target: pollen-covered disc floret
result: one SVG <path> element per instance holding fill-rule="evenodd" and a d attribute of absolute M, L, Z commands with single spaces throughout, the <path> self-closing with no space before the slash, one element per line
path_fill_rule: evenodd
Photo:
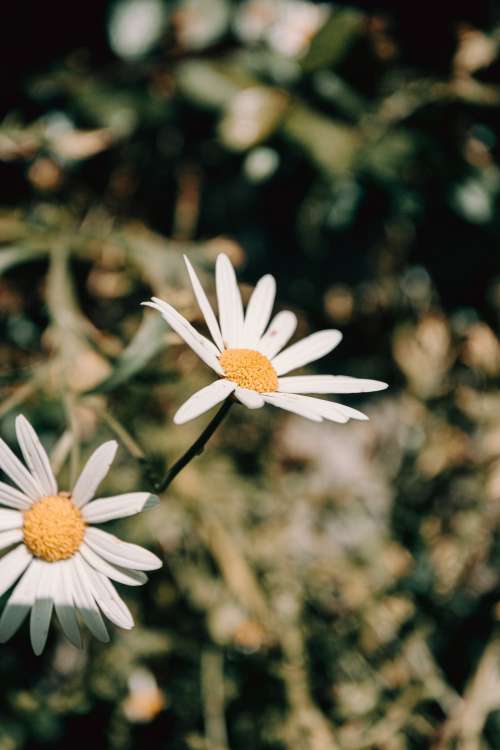
<path fill-rule="evenodd" d="M 226 378 L 237 384 L 239 387 L 263 393 L 276 392 L 278 385 L 278 377 L 269 359 L 258 351 L 242 348 L 226 349 L 218 359 L 223 369 Z"/>
<path fill-rule="evenodd" d="M 71 558 L 79 548 L 83 540 L 85 532 L 85 523 L 79 509 L 69 498 L 59 495 L 43 497 L 24 512 L 23 525 L 24 542 L 34 556 L 50 562 Z"/>

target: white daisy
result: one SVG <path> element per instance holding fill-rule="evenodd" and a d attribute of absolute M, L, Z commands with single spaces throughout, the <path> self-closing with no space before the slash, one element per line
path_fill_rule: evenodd
<path fill-rule="evenodd" d="M 132 615 L 109 579 L 133 586 L 144 584 L 147 578 L 143 571 L 161 567 L 161 560 L 150 552 L 134 544 L 126 543 L 105 531 L 95 528 L 94 524 L 132 515 L 156 504 L 158 499 L 146 492 L 131 493 L 91 501 L 97 488 L 107 473 L 118 447 L 115 441 L 106 442 L 92 454 L 82 471 L 71 493 L 60 492 L 46 453 L 30 423 L 22 415 L 16 418 L 16 434 L 27 468 L 0 438 L 0 468 L 19 488 L 0 482 L 0 504 L 8 508 L 0 508 L 0 550 L 17 545 L 0 559 L 0 597 L 19 579 L 0 617 L 0 642 L 6 642 L 18 629 L 31 609 L 30 634 L 34 652 L 38 655 L 44 650 L 53 609 L 67 638 L 76 646 L 81 647 L 81 637 L 76 612 L 96 638 L 106 643 L 109 637 L 101 612 L 112 622 L 125 629 L 133 628 Z"/>
<path fill-rule="evenodd" d="M 350 419 L 368 419 L 366 415 L 345 405 L 307 396 L 302 394 L 333 394 L 360 393 L 385 389 L 387 384 L 377 380 L 361 379 L 347 376 L 319 375 L 284 377 L 289 372 L 317 360 L 332 351 L 343 338 L 339 330 L 325 330 L 314 333 L 283 350 L 294 332 L 297 324 L 296 316 L 290 311 L 279 312 L 269 324 L 276 293 L 276 281 L 270 274 L 265 276 L 256 284 L 245 313 L 233 267 L 226 255 L 219 254 L 216 264 L 216 287 L 219 315 L 219 323 L 189 259 L 185 260 L 195 295 L 211 335 L 213 342 L 195 330 L 191 324 L 168 303 L 155 297 L 149 302 L 141 303 L 157 310 L 177 333 L 220 378 L 198 391 L 183 404 L 174 416 L 174 421 L 180 425 L 200 415 L 233 393 L 240 402 L 252 409 L 263 407 L 265 402 L 319 422 L 324 419 L 345 423 Z"/>

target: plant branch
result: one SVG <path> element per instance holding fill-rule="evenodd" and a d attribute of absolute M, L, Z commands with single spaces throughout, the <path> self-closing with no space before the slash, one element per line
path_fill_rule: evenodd
<path fill-rule="evenodd" d="M 214 417 L 191 447 L 172 465 L 161 482 L 157 483 L 155 487 L 155 491 L 162 493 L 189 462 L 195 457 L 203 452 L 205 445 L 226 416 L 234 402 L 232 396 L 229 396 L 223 403 L 219 410 Z"/>

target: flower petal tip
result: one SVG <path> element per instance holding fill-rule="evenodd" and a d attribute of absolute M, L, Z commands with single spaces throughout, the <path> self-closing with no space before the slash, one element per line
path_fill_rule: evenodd
<path fill-rule="evenodd" d="M 147 499 L 142 508 L 142 510 L 146 510 L 154 508 L 158 506 L 160 502 L 160 501 L 157 495 L 151 494 L 150 494 Z"/>
<path fill-rule="evenodd" d="M 156 558 L 156 564 L 153 568 L 153 566 L 151 562 L 151 567 L 148 568 L 148 570 L 156 570 L 162 567 L 163 565 L 163 561 L 158 557 L 152 553 L 151 552 L 152 557 Z"/>
<path fill-rule="evenodd" d="M 119 445 L 117 441 L 115 440 L 109 440 L 104 443 L 103 446 L 106 446 L 107 450 L 114 453 L 115 454 L 118 449 Z"/>

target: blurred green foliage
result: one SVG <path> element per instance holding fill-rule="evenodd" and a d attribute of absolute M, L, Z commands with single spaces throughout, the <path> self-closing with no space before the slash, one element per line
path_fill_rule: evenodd
<path fill-rule="evenodd" d="M 78 653 L 54 630 L 43 658 L 33 657 L 24 631 L 1 650 L 0 750 L 68 747 L 90 737 L 95 750 L 140 748 L 147 743 L 176 750 L 483 749 L 500 748 L 499 534 L 500 424 L 498 317 L 500 306 L 499 216 L 500 16 L 496 3 L 460 3 L 454 9 L 306 3 L 299 0 L 178 0 L 118 0 L 56 10 L 32 3 L 29 30 L 24 6 L 6 11 L 4 116 L 0 122 L 1 203 L 0 221 L 1 435 L 13 443 L 13 417 L 22 410 L 32 419 L 64 480 L 100 440 L 116 433 L 123 446 L 106 488 L 110 493 L 149 487 L 153 478 L 195 439 L 204 420 L 174 428 L 171 414 L 209 374 L 161 321 L 138 306 L 153 293 L 166 299 L 201 326 L 182 261 L 186 252 L 213 291 L 213 262 L 221 249 L 237 264 L 245 295 L 263 272 L 277 275 L 279 304 L 298 311 L 301 330 L 340 326 L 345 338 L 335 355 L 318 364 L 319 370 L 388 380 L 391 390 L 365 398 L 370 424 L 318 425 L 268 410 L 249 412 L 235 408 L 202 457 L 188 467 L 149 516 L 120 522 L 120 533 L 161 553 L 166 564 L 142 590 L 124 591 L 138 624 L 131 633 L 116 632 L 110 647 L 90 642 Z"/>

